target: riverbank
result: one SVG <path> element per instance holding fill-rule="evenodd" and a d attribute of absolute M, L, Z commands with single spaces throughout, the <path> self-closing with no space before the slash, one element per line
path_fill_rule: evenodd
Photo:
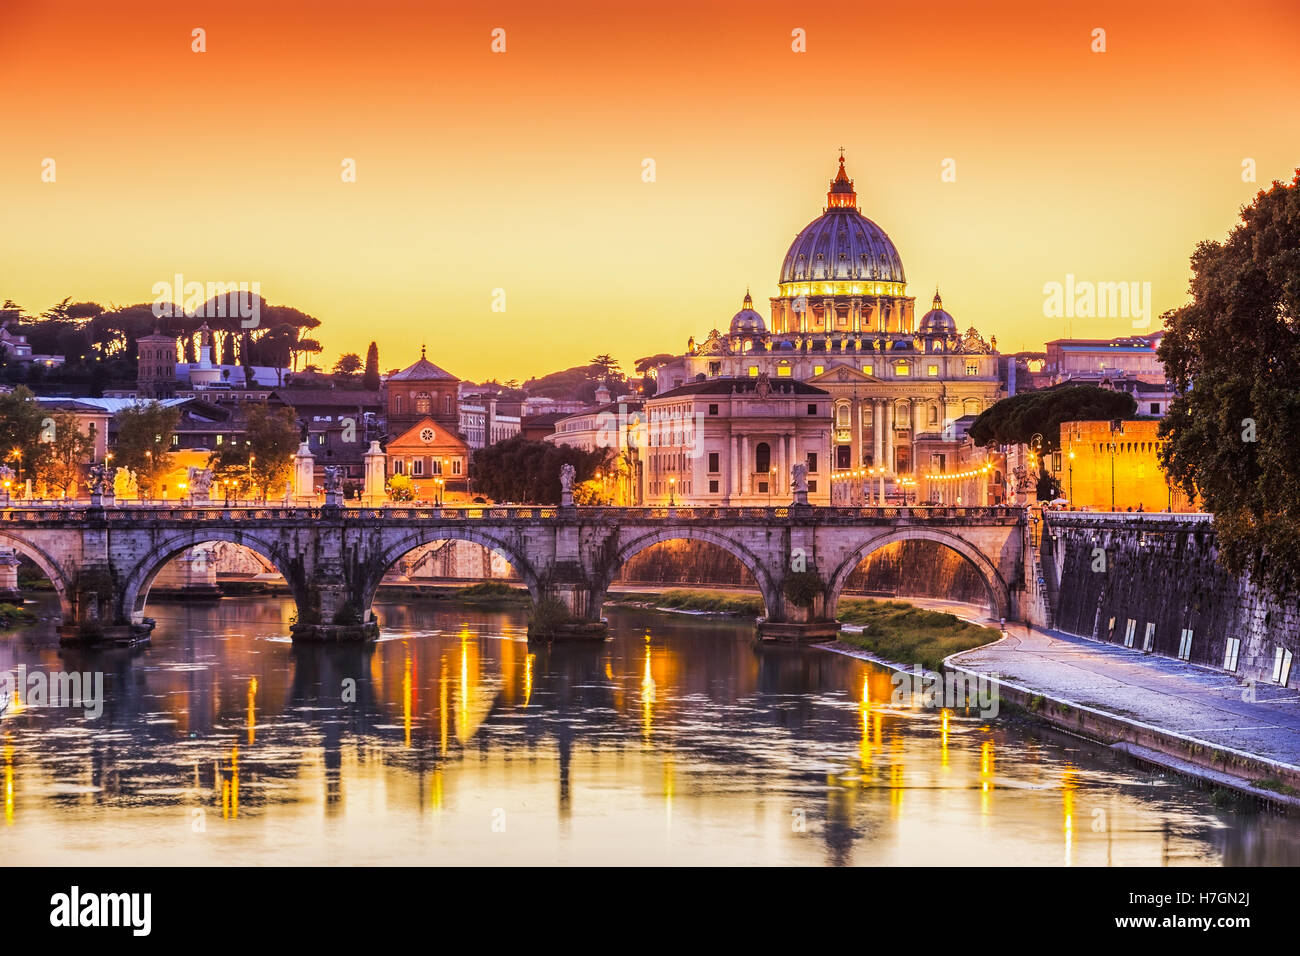
<path fill-rule="evenodd" d="M 954 671 L 994 681 L 1002 701 L 1051 726 L 1103 744 L 1138 760 L 1289 811 L 1300 810 L 1300 710 L 1294 690 L 1268 685 L 1241 685 L 1232 675 L 1055 631 L 1046 631 L 1015 624 L 1004 640 L 950 656 L 944 665 Z"/>

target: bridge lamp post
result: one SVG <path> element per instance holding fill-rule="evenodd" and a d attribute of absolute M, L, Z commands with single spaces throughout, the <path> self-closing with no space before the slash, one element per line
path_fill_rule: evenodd
<path fill-rule="evenodd" d="M 1110 455 L 1111 473 L 1111 512 L 1115 512 L 1115 455 L 1117 448 L 1115 441 L 1109 441 L 1107 447 Z"/>
<path fill-rule="evenodd" d="M 1073 461 L 1075 457 L 1075 453 L 1072 449 L 1068 454 L 1068 471 L 1069 485 L 1070 507 L 1073 508 L 1076 504 L 1074 497 L 1072 475 Z"/>
<path fill-rule="evenodd" d="M 676 477 L 670 477 L 669 482 L 669 507 L 672 508 L 675 504 L 675 495 L 674 497 Z"/>
<path fill-rule="evenodd" d="M 11 482 L 8 478 L 3 482 L 6 498 L 5 506 L 8 507 L 10 506 L 10 490 Z"/>
<path fill-rule="evenodd" d="M 187 483 L 181 481 L 178 486 L 180 492 L 181 500 L 184 501 L 187 499 Z"/>
<path fill-rule="evenodd" d="M 768 507 L 771 508 L 771 500 L 773 488 L 775 481 L 776 469 L 773 465 L 769 470 L 768 495 Z"/>

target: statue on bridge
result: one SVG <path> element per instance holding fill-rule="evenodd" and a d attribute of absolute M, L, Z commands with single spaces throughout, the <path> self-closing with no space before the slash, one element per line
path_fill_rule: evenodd
<path fill-rule="evenodd" d="M 105 494 L 106 488 L 106 470 L 104 464 L 92 464 L 88 470 L 88 474 L 90 481 L 90 489 L 93 496 L 101 496 Z"/>
<path fill-rule="evenodd" d="M 572 492 L 576 473 L 574 466 L 569 463 L 564 463 L 560 470 L 561 496 L 561 507 L 570 507 L 574 505 Z"/>
<path fill-rule="evenodd" d="M 796 462 L 792 467 L 792 488 L 794 495 L 794 505 L 807 505 L 808 483 L 808 471 L 807 464 L 803 462 Z"/>
<path fill-rule="evenodd" d="M 339 466 L 326 466 L 324 470 L 325 486 L 324 484 L 326 494 L 342 494 L 342 474 Z"/>
<path fill-rule="evenodd" d="M 215 474 L 211 468 L 199 468 L 191 466 L 188 470 L 187 480 L 191 497 L 197 500 L 210 500 L 212 482 Z"/>

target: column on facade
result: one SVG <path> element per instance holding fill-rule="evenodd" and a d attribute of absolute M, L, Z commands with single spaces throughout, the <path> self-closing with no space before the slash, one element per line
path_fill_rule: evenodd
<path fill-rule="evenodd" d="M 862 422 L 861 409 L 861 401 L 855 393 L 850 408 L 849 424 L 851 431 L 850 439 L 851 451 L 850 464 L 851 468 L 856 469 L 861 466 L 861 426 Z"/>
<path fill-rule="evenodd" d="M 740 495 L 746 495 L 750 493 L 751 474 L 752 470 L 748 435 L 742 435 L 740 441 Z"/>
<path fill-rule="evenodd" d="M 884 467 L 884 448 L 883 444 L 884 426 L 884 415 L 883 400 L 877 398 L 872 400 L 873 410 L 873 467 Z"/>
<path fill-rule="evenodd" d="M 917 475 L 921 472 L 919 457 L 920 448 L 918 442 L 918 436 L 922 427 L 924 402 L 922 397 L 916 397 L 912 400 L 911 465 L 913 475 Z"/>
<path fill-rule="evenodd" d="M 738 446 L 737 437 L 733 434 L 730 438 L 727 478 L 727 484 L 728 496 L 738 496 L 740 492 L 739 481 L 740 471 L 738 457 Z"/>
<path fill-rule="evenodd" d="M 895 436 L 894 432 L 896 407 L 895 403 L 891 400 L 886 402 L 885 409 L 885 443 L 886 465 L 888 472 L 897 475 Z"/>
<path fill-rule="evenodd" d="M 776 472 L 774 480 L 774 486 L 771 490 L 774 495 L 779 495 L 788 484 L 786 479 L 788 464 L 788 459 L 786 447 L 788 436 L 784 435 L 778 435 L 775 442 Z"/>

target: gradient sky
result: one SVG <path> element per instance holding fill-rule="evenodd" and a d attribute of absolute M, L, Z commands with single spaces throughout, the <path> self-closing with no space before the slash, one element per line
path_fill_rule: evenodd
<path fill-rule="evenodd" d="M 1064 320 L 1043 318 L 1043 283 L 1065 279 L 1151 282 L 1156 314 L 1186 301 L 1189 255 L 1199 239 L 1222 238 L 1258 188 L 1300 166 L 1300 2 L 1130 2 L 877 5 L 857 3 L 460 4 L 416 2 L 6 2 L 0 9 L 0 294 L 38 312 L 66 296 L 118 304 L 151 300 L 151 286 L 177 272 L 201 281 L 258 281 L 267 300 L 304 309 L 323 320 L 324 365 L 377 339 L 383 369 L 410 364 L 427 341 L 430 358 L 464 378 L 526 378 L 610 352 L 628 368 L 637 357 L 672 350 L 730 320 L 748 284 L 765 315 L 789 241 L 822 208 L 841 145 L 863 209 L 897 243 L 920 315 L 938 283 L 957 322 L 997 336 L 1002 351 L 1035 348 L 1065 332 Z M 1130 333 L 1129 320 L 1073 320 L 1076 337 Z M 190 52 L 192 28 L 207 29 L 207 53 Z M 507 30 L 507 53 L 490 52 L 492 28 Z M 1106 29 L 1107 53 L 1090 52 L 1093 28 Z M 40 182 L 43 158 L 56 159 L 57 183 Z M 340 181 L 343 158 L 357 160 L 357 183 Z M 807 53 L 791 52 L 792 29 L 807 30 Z M 1242 159 L 1255 159 L 1258 183 L 1242 182 Z M 644 157 L 656 160 L 657 182 L 641 182 Z M 943 159 L 955 159 L 957 182 L 941 182 Z M 493 289 L 506 289 L 506 312 L 491 312 Z"/>

